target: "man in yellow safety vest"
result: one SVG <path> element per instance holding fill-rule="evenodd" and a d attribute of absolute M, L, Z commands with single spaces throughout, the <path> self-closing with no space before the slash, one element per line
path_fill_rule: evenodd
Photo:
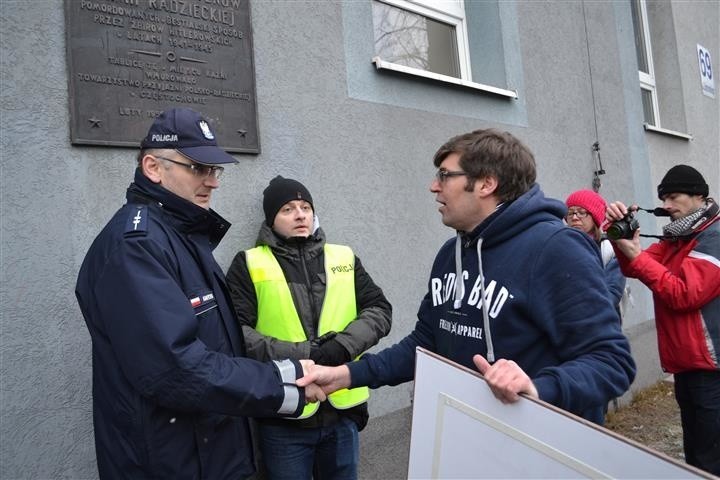
<path fill-rule="evenodd" d="M 325 243 L 325 232 L 319 227 L 311 193 L 298 181 L 276 176 L 264 191 L 263 202 L 265 221 L 261 227 L 255 247 L 238 253 L 227 273 L 228 286 L 243 332 L 248 356 L 260 360 L 281 358 L 304 359 L 309 358 L 322 365 L 341 365 L 355 358 L 374 345 L 389 332 L 391 325 L 391 306 L 380 289 L 374 282 L 350 247 Z M 259 445 L 266 471 L 271 479 L 356 479 L 359 454 L 358 432 L 367 424 L 368 388 L 343 389 L 328 396 L 328 402 L 308 404 L 299 420 L 263 419 L 258 421 Z"/>

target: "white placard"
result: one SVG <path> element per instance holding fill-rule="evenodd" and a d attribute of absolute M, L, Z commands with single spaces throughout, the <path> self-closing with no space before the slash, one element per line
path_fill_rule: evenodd
<path fill-rule="evenodd" d="M 710 52 L 698 43 L 697 45 L 697 51 L 701 81 L 703 94 L 712 98 L 715 98 L 715 87 L 714 74 Z"/>
<path fill-rule="evenodd" d="M 543 402 L 523 398 L 519 402 L 506 405 L 497 400 L 479 374 L 425 350 L 418 348 L 416 359 L 416 372 L 408 476 L 412 479 L 491 478 L 496 479 L 553 478 L 625 478 L 629 479 L 698 478 L 714 478 L 709 475 Z"/>

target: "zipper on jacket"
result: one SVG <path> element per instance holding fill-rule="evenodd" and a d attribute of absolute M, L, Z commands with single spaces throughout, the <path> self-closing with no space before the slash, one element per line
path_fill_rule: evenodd
<path fill-rule="evenodd" d="M 313 332 L 306 332 L 306 336 L 310 339 L 317 337 L 317 331 L 319 327 L 319 317 L 318 315 L 314 297 L 314 293 L 312 289 L 312 284 L 306 262 L 304 244 L 298 244 L 298 251 L 305 279 L 312 316 L 312 325 L 318 324 Z M 312 334 L 312 338 L 309 334 Z"/>

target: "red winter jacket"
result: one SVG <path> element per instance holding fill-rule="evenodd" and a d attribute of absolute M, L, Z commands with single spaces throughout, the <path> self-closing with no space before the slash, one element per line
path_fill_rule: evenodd
<path fill-rule="evenodd" d="M 654 244 L 630 262 L 616 247 L 616 252 L 622 271 L 626 276 L 639 279 L 653 292 L 660 359 L 664 370 L 671 373 L 677 373 L 696 370 L 720 370 L 720 217 L 719 213 L 691 238 L 676 241 L 664 240 Z"/>

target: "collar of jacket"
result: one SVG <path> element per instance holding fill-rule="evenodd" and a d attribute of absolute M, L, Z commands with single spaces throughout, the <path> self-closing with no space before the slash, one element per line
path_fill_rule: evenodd
<path fill-rule="evenodd" d="M 212 248 L 214 249 L 230 228 L 231 224 L 213 210 L 207 210 L 191 202 L 180 197 L 161 186 L 150 181 L 138 167 L 135 172 L 134 180 L 128 188 L 126 197 L 128 202 L 155 204 L 163 211 L 178 230 L 184 233 L 196 233 L 207 234 Z"/>
<path fill-rule="evenodd" d="M 277 234 L 263 221 L 256 242 L 256 246 L 266 245 L 270 247 L 275 253 L 289 258 L 298 259 L 301 248 L 305 258 L 310 259 L 319 255 L 323 252 L 323 248 L 325 244 L 325 237 L 323 229 L 318 227 L 313 234 L 306 238 L 297 237 L 293 238 L 284 238 Z"/>
<path fill-rule="evenodd" d="M 479 237 L 483 237 L 483 248 L 494 246 L 520 234 L 535 225 L 544 222 L 553 222 L 562 225 L 562 219 L 567 209 L 564 203 L 552 198 L 545 197 L 539 186 L 536 182 L 529 190 L 517 198 L 504 203 L 471 232 L 459 232 L 465 247 L 471 247 Z"/>
<path fill-rule="evenodd" d="M 470 232 L 458 231 L 459 236 L 460 235 L 463 246 L 467 248 L 475 244 L 480 236 L 507 207 L 512 202 L 503 202 L 484 220 Z"/>

